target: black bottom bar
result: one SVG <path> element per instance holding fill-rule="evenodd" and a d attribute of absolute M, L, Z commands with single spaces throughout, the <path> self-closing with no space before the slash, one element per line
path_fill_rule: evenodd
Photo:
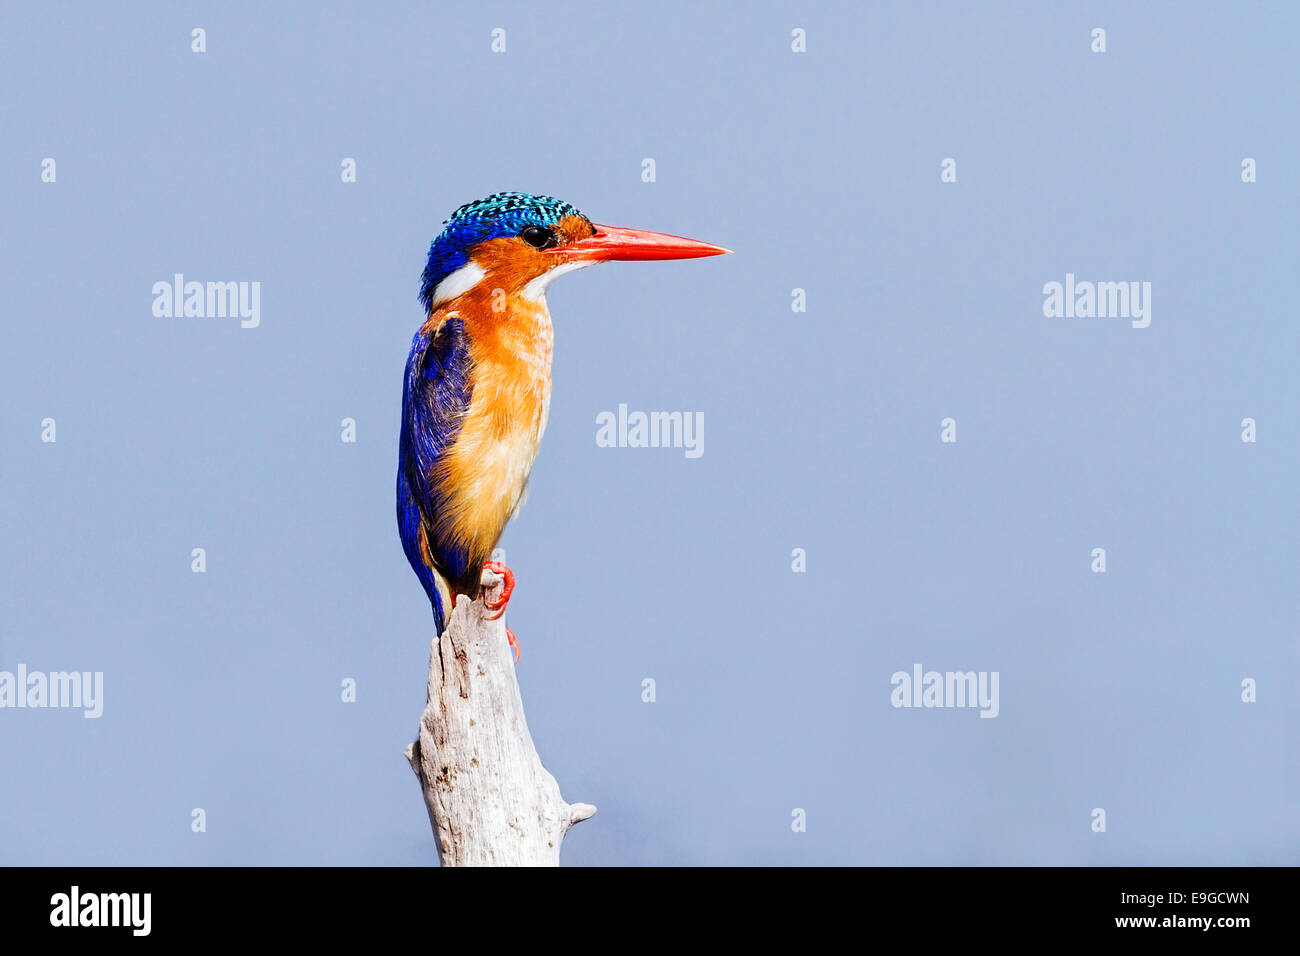
<path fill-rule="evenodd" d="M 11 868 L 1 870 L 0 915 L 7 943 L 30 937 L 73 937 L 78 944 L 93 944 L 111 937 L 241 942 L 281 938 L 337 944 L 350 939 L 375 941 L 397 931 L 441 933 L 448 927 L 487 928 L 498 943 L 502 934 L 540 926 L 553 941 L 584 936 L 597 924 L 635 941 L 638 933 L 661 934 L 704 921 L 742 937 L 786 923 L 790 929 L 847 930 L 860 942 L 906 930 L 921 945 L 940 939 L 992 940 L 1095 937 L 1153 942 L 1204 939 L 1227 945 L 1258 932 L 1283 933 L 1288 922 L 1281 910 L 1294 891 L 1295 870 L 1280 868 L 1164 868 L 726 869 L 564 870 L 548 874 L 424 869 L 300 868 Z"/>

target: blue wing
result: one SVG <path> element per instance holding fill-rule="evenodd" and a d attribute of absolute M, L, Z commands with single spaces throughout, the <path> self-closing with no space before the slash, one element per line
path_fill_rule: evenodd
<path fill-rule="evenodd" d="M 442 497 L 433 479 L 435 466 L 457 437 L 472 394 L 471 361 L 463 322 L 457 317 L 447 318 L 434 333 L 417 332 L 407 361 L 404 386 L 396 507 L 398 526 L 406 556 L 428 595 L 439 634 L 445 628 L 446 616 L 438 586 L 438 577 L 453 581 L 463 578 L 469 568 L 469 553 L 450 542 L 436 541 L 434 535 Z"/>

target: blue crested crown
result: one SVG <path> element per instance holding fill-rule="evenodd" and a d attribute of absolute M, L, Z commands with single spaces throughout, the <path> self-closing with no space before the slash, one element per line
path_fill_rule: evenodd
<path fill-rule="evenodd" d="M 586 218 L 574 205 L 552 197 L 519 192 L 501 192 L 460 206 L 445 222 L 443 230 L 431 243 L 427 263 L 423 273 L 420 297 L 426 313 L 431 309 L 433 293 L 442 279 L 469 261 L 469 250 L 480 242 L 516 235 L 528 225 L 554 226 L 567 215 Z"/>

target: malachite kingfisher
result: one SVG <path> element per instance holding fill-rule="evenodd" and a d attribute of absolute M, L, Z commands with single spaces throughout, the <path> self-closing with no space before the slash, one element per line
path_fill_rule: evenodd
<path fill-rule="evenodd" d="M 504 565 L 488 561 L 507 523 L 519 507 L 548 417 L 553 331 L 544 293 L 559 275 L 604 261 L 694 258 L 728 253 L 723 247 L 670 235 L 595 224 L 566 201 L 518 192 L 502 192 L 459 207 L 430 246 L 420 292 L 425 320 L 414 336 L 405 369 L 395 510 L 404 551 L 430 601 L 438 635 L 445 629 L 448 610 L 460 596 L 476 599 L 484 567 L 504 576 L 502 594 L 489 607 L 500 617 L 514 588 L 514 576 Z M 512 632 L 506 632 L 518 660 L 518 645 Z"/>

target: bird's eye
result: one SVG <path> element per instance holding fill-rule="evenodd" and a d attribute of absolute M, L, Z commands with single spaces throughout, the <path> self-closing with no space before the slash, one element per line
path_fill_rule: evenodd
<path fill-rule="evenodd" d="M 524 241 L 535 248 L 542 250 L 551 248 L 558 244 L 554 233 L 548 228 L 538 225 L 529 225 L 521 231 L 520 236 Z"/>

